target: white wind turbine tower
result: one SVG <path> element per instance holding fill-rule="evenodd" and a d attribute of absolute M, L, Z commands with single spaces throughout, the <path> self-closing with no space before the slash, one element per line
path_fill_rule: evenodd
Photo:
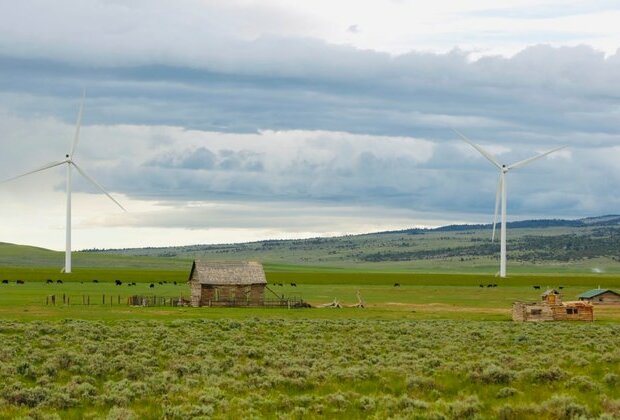
<path fill-rule="evenodd" d="M 499 180 L 496 194 L 495 211 L 494 215 L 492 239 L 494 242 L 499 207 L 501 202 L 501 218 L 500 241 L 500 269 L 499 274 L 502 278 L 506 277 L 506 264 L 507 260 L 506 245 L 506 225 L 507 221 L 506 210 L 507 201 L 506 180 L 506 174 L 510 171 L 524 166 L 532 162 L 566 147 L 562 146 L 521 161 L 515 163 L 511 165 L 500 164 L 498 160 L 490 153 L 471 141 L 461 133 L 455 129 L 453 129 L 462 139 L 473 147 L 494 165 L 499 169 Z"/>
<path fill-rule="evenodd" d="M 83 113 L 85 94 L 83 94 L 77 120 L 75 133 L 71 148 L 70 153 L 65 155 L 65 159 L 61 161 L 52 162 L 38 168 L 17 176 L 2 181 L 2 183 L 8 182 L 22 177 L 62 165 L 66 165 L 67 172 L 66 177 L 66 192 L 67 196 L 66 201 L 66 239 L 65 266 L 63 270 L 66 273 L 71 273 L 72 268 L 71 263 L 71 203 L 72 181 L 72 168 L 75 168 L 79 173 L 113 201 L 117 205 L 124 211 L 126 211 L 121 204 L 117 201 L 98 183 L 91 177 L 73 160 L 79 140 L 81 122 Z"/>

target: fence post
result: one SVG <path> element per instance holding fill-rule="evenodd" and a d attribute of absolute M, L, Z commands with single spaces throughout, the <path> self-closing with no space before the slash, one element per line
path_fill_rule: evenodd
<path fill-rule="evenodd" d="M 87 296 L 87 304 L 89 307 L 90 303 L 90 296 Z"/>
<path fill-rule="evenodd" d="M 64 293 L 63 294 L 63 304 L 66 304 L 66 297 Z"/>
<path fill-rule="evenodd" d="M 66 301 L 68 307 L 70 304 L 70 298 L 71 297 L 67 296 L 67 303 Z"/>
<path fill-rule="evenodd" d="M 102 297 L 102 304 L 105 305 L 105 294 L 103 294 Z"/>

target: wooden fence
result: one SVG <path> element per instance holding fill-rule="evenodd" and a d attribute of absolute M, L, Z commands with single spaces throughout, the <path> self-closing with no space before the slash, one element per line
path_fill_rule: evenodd
<path fill-rule="evenodd" d="M 145 307 L 164 306 L 176 307 L 181 306 L 189 306 L 189 300 L 182 297 L 174 298 L 176 297 L 149 296 L 142 296 L 134 295 L 127 298 L 127 304 L 131 306 L 141 306 Z"/>
<path fill-rule="evenodd" d="M 80 305 L 89 306 L 93 305 L 106 306 L 125 305 L 147 307 L 171 307 L 190 306 L 190 300 L 183 297 L 146 296 L 134 295 L 126 297 L 119 295 L 88 295 L 70 296 L 66 294 L 60 295 L 50 295 L 46 297 L 46 305 L 50 306 L 63 305 Z M 310 307 L 310 305 L 298 297 L 288 297 L 290 298 L 270 299 L 263 299 L 257 302 L 252 302 L 246 299 L 222 299 L 210 302 L 207 306 L 214 307 L 251 307 L 274 308 L 301 308 Z"/>
<path fill-rule="evenodd" d="M 182 297 L 177 298 L 154 296 L 134 296 L 108 295 L 104 294 L 98 295 L 77 295 L 70 296 L 67 294 L 51 295 L 46 296 L 45 304 L 49 306 L 64 305 L 69 305 L 73 306 L 78 305 L 91 306 L 95 305 L 116 306 L 120 305 L 143 306 L 186 306 L 190 302 Z"/>
<path fill-rule="evenodd" d="M 253 301 L 246 299 L 220 299 L 216 301 L 209 301 L 206 306 L 211 307 L 247 307 L 270 308 L 274 308 L 278 307 L 283 308 L 301 308 L 310 307 L 310 305 L 298 297 L 289 297 L 291 298 L 269 299 L 264 299 L 257 301 Z"/>

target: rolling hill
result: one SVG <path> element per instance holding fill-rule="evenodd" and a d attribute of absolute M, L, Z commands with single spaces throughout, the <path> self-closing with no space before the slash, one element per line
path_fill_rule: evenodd
<path fill-rule="evenodd" d="M 301 269 L 305 267 L 333 269 L 392 271 L 431 271 L 492 272 L 496 269 L 499 245 L 490 241 L 491 225 L 453 225 L 430 229 L 412 229 L 337 237 L 290 240 L 268 240 L 249 243 L 214 245 L 197 245 L 176 247 L 102 250 L 87 250 L 77 254 L 82 258 L 86 256 L 155 257 L 160 261 L 182 259 L 231 260 L 253 259 L 264 262 L 273 270 Z M 620 215 L 609 215 L 575 220 L 528 220 L 509 223 L 508 246 L 511 271 L 534 272 L 620 272 Z"/>

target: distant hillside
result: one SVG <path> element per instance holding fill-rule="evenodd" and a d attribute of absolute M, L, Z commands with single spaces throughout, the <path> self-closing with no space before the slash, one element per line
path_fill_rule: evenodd
<path fill-rule="evenodd" d="M 185 261 L 167 258 L 157 258 L 150 256 L 139 257 L 112 253 L 106 253 L 74 252 L 72 260 L 74 268 L 110 268 L 114 267 L 133 268 L 144 268 L 174 270 L 184 268 L 188 265 Z M 64 265 L 65 253 L 31 246 L 10 244 L 0 242 L 0 267 L 36 267 L 57 268 L 59 273 Z"/>
<path fill-rule="evenodd" d="M 492 224 L 478 225 L 453 225 L 430 229 L 411 229 L 338 237 L 295 240 L 270 240 L 248 243 L 216 245 L 197 245 L 177 247 L 108 250 L 90 250 L 83 253 L 149 257 L 218 260 L 258 260 L 269 264 L 273 267 L 280 265 L 308 266 L 332 268 L 352 268 L 386 270 L 495 270 L 499 247 L 498 242 L 490 242 Z M 509 257 L 513 267 L 536 270 L 551 266 L 555 270 L 593 271 L 597 272 L 620 271 L 620 216 L 615 215 L 573 220 L 533 220 L 510 222 L 508 240 Z"/>

